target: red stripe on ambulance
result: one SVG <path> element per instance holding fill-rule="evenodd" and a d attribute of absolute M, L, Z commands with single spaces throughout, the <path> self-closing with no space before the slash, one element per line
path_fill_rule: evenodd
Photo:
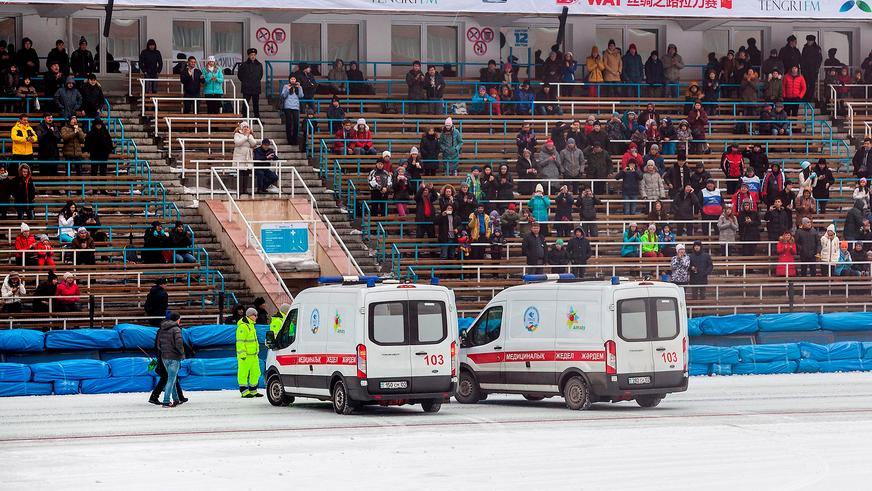
<path fill-rule="evenodd" d="M 548 361 L 569 362 L 573 361 L 580 362 L 605 362 L 605 351 L 573 351 L 559 350 L 557 351 L 520 351 L 500 353 L 482 353 L 468 354 L 467 357 L 477 364 L 481 364 L 507 362 L 544 362 Z"/>
<path fill-rule="evenodd" d="M 302 354 L 300 355 L 280 355 L 276 356 L 276 362 L 282 366 L 293 365 L 356 365 L 357 359 L 356 354 Z"/>

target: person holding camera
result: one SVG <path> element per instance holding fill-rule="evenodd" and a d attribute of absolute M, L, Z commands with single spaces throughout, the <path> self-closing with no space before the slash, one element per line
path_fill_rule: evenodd
<path fill-rule="evenodd" d="M 285 125 L 286 137 L 290 145 L 298 145 L 300 102 L 304 96 L 303 88 L 295 76 L 291 75 L 288 82 L 282 89 L 281 95 L 282 103 L 282 110 L 285 121 Z"/>

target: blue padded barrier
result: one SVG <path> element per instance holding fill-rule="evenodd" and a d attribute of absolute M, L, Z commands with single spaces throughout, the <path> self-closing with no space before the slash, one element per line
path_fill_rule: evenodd
<path fill-rule="evenodd" d="M 183 360 L 182 364 L 187 366 L 188 372 L 191 376 L 214 376 L 231 375 L 236 376 L 238 369 L 238 363 L 236 357 L 232 358 L 212 358 L 200 359 L 196 358 Z"/>
<path fill-rule="evenodd" d="M 0 382 L 28 382 L 31 378 L 31 371 L 28 365 L 16 363 L 0 363 Z"/>
<path fill-rule="evenodd" d="M 688 336 L 699 336 L 703 335 L 703 331 L 701 329 L 701 324 L 704 317 L 700 317 L 696 318 L 688 318 Z"/>
<path fill-rule="evenodd" d="M 123 347 L 121 340 L 117 331 L 113 329 L 71 329 L 65 330 L 48 331 L 45 336 L 45 349 L 64 350 L 91 349 L 118 349 Z"/>
<path fill-rule="evenodd" d="M 784 344 L 760 345 L 753 345 L 737 347 L 739 357 L 742 363 L 755 362 L 769 362 L 793 360 L 798 360 L 801 356 L 799 346 L 795 343 L 786 343 Z"/>
<path fill-rule="evenodd" d="M 773 362 L 753 362 L 736 364 L 732 366 L 732 373 L 737 375 L 748 374 L 770 374 L 795 373 L 798 365 L 798 361 L 775 361 Z"/>
<path fill-rule="evenodd" d="M 698 364 L 690 363 L 688 366 L 689 375 L 694 376 L 709 375 L 710 371 L 710 364 Z"/>
<path fill-rule="evenodd" d="M 57 380 L 52 382 L 53 388 L 53 393 L 56 395 L 69 395 L 78 394 L 80 389 L 80 380 Z"/>
<path fill-rule="evenodd" d="M 733 314 L 735 315 L 705 317 L 700 326 L 703 333 L 709 335 L 723 335 L 746 334 L 752 334 L 758 332 L 757 320 L 757 316 L 753 314 Z"/>
<path fill-rule="evenodd" d="M 0 397 L 17 396 L 48 395 L 52 394 L 52 383 L 28 382 L 0 382 Z"/>
<path fill-rule="evenodd" d="M 728 364 L 734 364 L 739 362 L 739 352 L 734 348 L 727 348 L 714 346 L 694 345 L 689 346 L 689 357 L 690 363 L 701 364 L 711 364 L 715 363 Z"/>
<path fill-rule="evenodd" d="M 128 324 L 117 324 L 114 328 L 118 333 L 124 347 L 130 350 L 137 349 L 142 349 L 151 352 L 154 348 L 156 335 L 158 330 L 156 327 Z"/>
<path fill-rule="evenodd" d="M 44 332 L 30 329 L 11 329 L 0 331 L 0 351 L 5 352 L 31 352 L 44 351 L 45 347 L 45 337 Z"/>
<path fill-rule="evenodd" d="M 226 390 L 238 390 L 239 386 L 236 376 L 200 376 L 188 375 L 179 380 L 184 391 Z"/>
<path fill-rule="evenodd" d="M 798 360 L 798 364 L 797 373 L 815 373 L 820 372 L 821 369 L 820 362 L 816 360 L 807 358 L 803 358 Z"/>
<path fill-rule="evenodd" d="M 732 365 L 730 364 L 713 363 L 711 366 L 711 375 L 720 375 L 725 376 L 732 375 Z"/>
<path fill-rule="evenodd" d="M 236 340 L 236 325 L 217 324 L 215 325 L 207 325 L 187 327 L 182 329 L 182 334 L 185 344 L 196 348 L 214 346 L 222 346 L 235 344 Z"/>
<path fill-rule="evenodd" d="M 103 361 L 86 359 L 84 360 L 68 360 L 56 362 L 42 363 L 34 364 L 30 366 L 33 376 L 33 380 L 37 382 L 51 382 L 55 380 L 76 380 L 109 378 L 109 365 Z"/>
<path fill-rule="evenodd" d="M 110 371 L 110 377 L 126 377 L 149 376 L 157 376 L 155 372 L 148 369 L 151 359 L 143 357 L 127 357 L 125 358 L 116 358 L 105 362 L 109 365 Z"/>
<path fill-rule="evenodd" d="M 759 331 L 768 332 L 799 331 L 813 331 L 820 330 L 819 317 L 817 313 L 784 313 L 780 314 L 760 314 L 757 320 Z"/>
<path fill-rule="evenodd" d="M 820 323 L 821 329 L 836 331 L 865 331 L 872 330 L 872 312 L 868 312 L 846 313 L 838 312 L 836 313 L 828 313 L 820 315 Z"/>
<path fill-rule="evenodd" d="M 867 371 L 872 370 L 872 361 L 861 359 L 844 359 L 842 360 L 836 360 L 820 362 L 820 368 L 821 372 L 826 373 L 860 371 Z"/>
<path fill-rule="evenodd" d="M 114 377 L 102 379 L 81 380 L 81 392 L 84 394 L 99 394 L 114 393 L 137 392 L 149 392 L 153 389 L 155 382 L 154 377 L 148 376 L 139 376 L 135 377 Z"/>

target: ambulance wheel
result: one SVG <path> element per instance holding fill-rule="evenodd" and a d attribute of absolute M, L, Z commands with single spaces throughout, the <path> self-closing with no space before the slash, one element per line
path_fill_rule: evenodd
<path fill-rule="evenodd" d="M 432 400 L 422 401 L 422 407 L 425 413 L 435 413 L 440 411 L 442 405 L 442 401 L 437 399 Z"/>
<path fill-rule="evenodd" d="M 480 389 L 475 379 L 470 372 L 466 370 L 462 370 L 459 379 L 455 396 L 455 399 L 462 404 L 473 404 L 478 402 L 483 399 L 480 392 Z"/>
<path fill-rule="evenodd" d="M 574 376 L 565 383 L 563 390 L 563 395 L 565 399 L 565 403 L 568 408 L 574 410 L 585 410 L 589 408 L 591 404 L 590 390 L 585 380 L 579 376 Z"/>
<path fill-rule="evenodd" d="M 267 386 L 267 400 L 274 406 L 288 406 L 294 402 L 295 398 L 284 393 L 284 389 L 279 376 L 274 374 L 275 375 L 270 376 Z"/>
<path fill-rule="evenodd" d="M 348 415 L 354 411 L 355 407 L 349 398 L 347 388 L 342 380 L 338 380 L 334 385 L 331 397 L 334 410 L 337 414 Z"/>
<path fill-rule="evenodd" d="M 664 396 L 660 395 L 644 395 L 636 397 L 636 401 L 639 406 L 645 408 L 652 408 L 658 406 L 661 401 L 662 401 Z"/>
<path fill-rule="evenodd" d="M 523 396 L 526 400 L 531 401 L 541 401 L 545 399 L 545 396 L 537 395 L 524 394 Z"/>

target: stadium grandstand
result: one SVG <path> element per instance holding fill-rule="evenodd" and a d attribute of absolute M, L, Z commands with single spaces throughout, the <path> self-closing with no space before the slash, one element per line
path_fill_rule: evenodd
<path fill-rule="evenodd" d="M 502 288 L 522 283 L 524 273 L 569 272 L 588 278 L 649 278 L 686 284 L 689 316 L 747 313 L 867 311 L 870 305 L 872 133 L 869 94 L 872 83 L 872 32 L 864 2 L 705 1 L 627 2 L 447 1 L 290 3 L 280 8 L 257 0 L 243 12 L 227 1 L 192 1 L 184 11 L 160 2 L 121 2 L 113 8 L 75 0 L 60 5 L 41 0 L 0 4 L 0 145 L 5 167 L 0 189 L 0 236 L 4 240 L 2 328 L 64 329 L 159 323 L 168 311 L 180 313 L 187 324 L 236 324 L 240 307 L 253 305 L 270 314 L 323 274 L 374 274 L 412 282 L 437 282 L 454 290 L 460 315 L 472 317 Z M 155 292 L 168 294 L 155 307 Z"/>

